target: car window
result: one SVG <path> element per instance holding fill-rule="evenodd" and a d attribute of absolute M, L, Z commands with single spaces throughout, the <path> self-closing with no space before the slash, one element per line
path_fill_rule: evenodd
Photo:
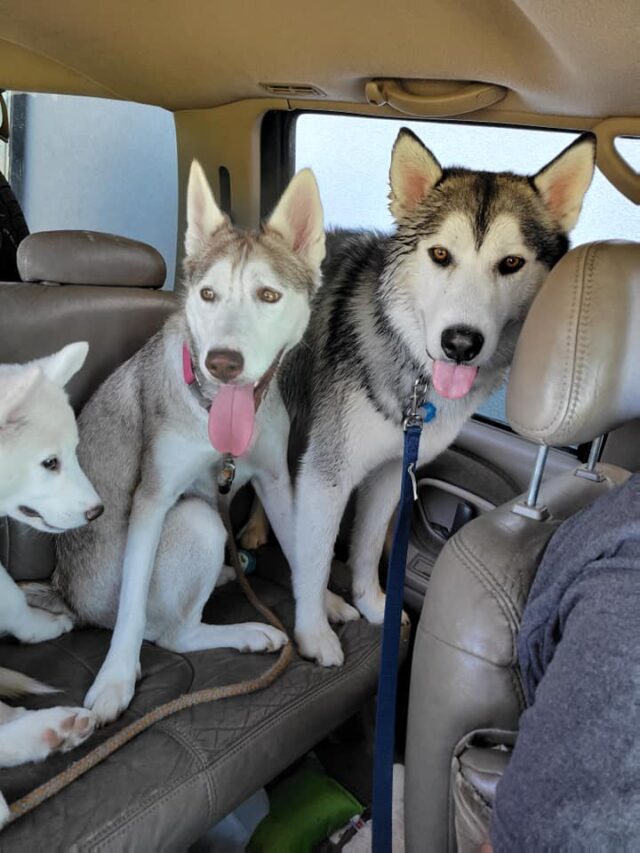
<path fill-rule="evenodd" d="M 391 229 L 393 221 L 387 209 L 388 173 L 391 148 L 400 127 L 410 127 L 433 152 L 443 165 L 457 165 L 480 169 L 505 170 L 532 174 L 551 160 L 579 134 L 565 132 L 462 124 L 449 122 L 423 122 L 308 113 L 300 116 L 296 123 L 295 148 L 295 168 L 312 167 L 318 179 L 328 226 Z M 585 201 L 580 219 L 571 236 L 572 246 L 598 239 L 622 239 L 637 240 L 640 233 L 640 209 L 622 195 L 597 171 Z M 502 388 L 480 408 L 478 414 L 505 424 L 505 389 Z M 617 140 L 616 147 L 635 170 L 640 171 L 640 139 L 625 138 Z"/>
<path fill-rule="evenodd" d="M 7 157 L 6 144 L 0 143 L 6 156 L 5 172 L 22 207 L 30 231 L 77 229 L 104 231 L 147 242 L 159 250 L 167 263 L 167 287 L 173 287 L 176 252 L 178 198 L 176 137 L 172 113 L 160 108 L 120 101 L 84 97 L 12 93 L 9 99 L 11 135 Z"/>

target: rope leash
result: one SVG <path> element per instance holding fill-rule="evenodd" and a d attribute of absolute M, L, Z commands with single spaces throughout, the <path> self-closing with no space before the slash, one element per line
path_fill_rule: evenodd
<path fill-rule="evenodd" d="M 183 710 L 227 698 L 254 693 L 271 685 L 285 670 L 292 659 L 293 645 L 289 640 L 282 649 L 276 662 L 265 672 L 256 678 L 220 687 L 208 688 L 192 693 L 184 694 L 152 710 L 124 728 L 54 777 L 10 805 L 10 817 L 7 825 L 28 813 L 92 769 L 141 733 L 158 722 Z M 251 604 L 274 627 L 286 634 L 282 623 L 272 610 L 260 601 L 248 581 L 242 568 L 230 521 L 228 506 L 225 501 L 220 501 L 220 513 L 228 535 L 228 544 L 238 583 Z"/>

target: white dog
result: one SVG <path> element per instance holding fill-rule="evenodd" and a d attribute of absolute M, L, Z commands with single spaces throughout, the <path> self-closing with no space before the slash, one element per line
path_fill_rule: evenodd
<path fill-rule="evenodd" d="M 56 533 L 83 525 L 99 516 L 103 509 L 98 496 L 79 466 L 75 452 L 78 436 L 74 415 L 63 388 L 85 361 L 89 346 L 84 342 L 70 344 L 54 355 L 25 365 L 0 365 L 0 516 L 9 516 L 43 532 Z M 66 751 L 83 742 L 94 730 L 93 716 L 83 708 L 57 707 L 33 711 L 12 707 L 0 702 L 0 768 L 44 759 L 54 751 Z M 0 633 L 10 633 L 22 642 L 33 643 L 53 639 L 71 629 L 73 621 L 64 613 L 55 614 L 31 607 L 23 591 L 0 563 Z M 55 692 L 55 690 L 16 672 L 0 668 L 0 696 L 13 697 L 29 693 Z M 0 827 L 8 820 L 10 810 L 0 793 Z"/>

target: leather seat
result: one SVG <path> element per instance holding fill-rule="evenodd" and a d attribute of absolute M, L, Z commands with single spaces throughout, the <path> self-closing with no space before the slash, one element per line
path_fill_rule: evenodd
<path fill-rule="evenodd" d="M 405 826 L 408 851 L 472 851 L 486 839 L 495 788 L 507 763 L 525 701 L 518 665 L 516 639 L 529 590 L 549 539 L 563 521 L 627 479 L 630 472 L 614 465 L 584 466 L 543 483 L 535 508 L 523 495 L 466 525 L 446 544 L 434 568 L 416 636 L 412 665 L 406 756 Z M 519 340 L 509 382 L 507 413 L 514 430 L 543 446 L 569 446 L 587 442 L 638 417 L 640 413 L 640 244 L 595 242 L 573 250 L 555 267 L 533 304 Z"/>
<path fill-rule="evenodd" d="M 296 657 L 284 675 L 265 691 L 187 710 L 151 728 L 51 800 L 5 829 L 0 836 L 0 850 L 182 850 L 195 841 L 203 832 L 360 709 L 376 688 L 380 631 L 362 620 L 338 630 L 347 655 L 344 668 L 327 670 Z M 137 288 L 124 286 L 133 247 L 90 241 L 90 250 L 99 253 L 99 282 L 78 280 L 78 266 L 90 280 L 91 263 L 62 262 L 58 254 L 59 242 L 46 240 L 29 249 L 29 269 L 50 280 L 49 268 L 74 284 L 0 283 L 0 361 L 21 361 L 47 354 L 75 339 L 90 341 L 88 361 L 69 386 L 71 401 L 78 410 L 100 383 L 154 333 L 177 304 L 174 294 L 158 291 L 164 275 L 153 258 L 145 260 L 134 252 Z M 273 657 L 219 650 L 181 655 L 144 643 L 141 676 L 132 705 L 118 722 L 100 731 L 81 748 L 38 764 L 0 770 L 0 787 L 9 803 L 62 770 L 118 729 L 150 709 L 182 693 L 254 677 L 272 663 Z M 29 707 L 81 703 L 107 652 L 110 632 L 89 629 L 74 631 L 52 642 L 27 647 L 7 638 L 0 641 L 0 663 L 62 688 L 62 694 L 30 700 Z M 17 579 L 48 578 L 54 566 L 51 539 L 5 519 L 0 522 L 0 559 Z M 261 598 L 275 609 L 289 630 L 293 625 L 293 606 L 288 567 L 276 546 L 262 548 L 251 583 Z M 224 623 L 258 618 L 234 583 L 217 590 L 204 613 L 208 621 Z M 234 505 L 234 515 L 240 517 L 248 508 Z M 71 254 L 84 251 L 79 238 Z"/>

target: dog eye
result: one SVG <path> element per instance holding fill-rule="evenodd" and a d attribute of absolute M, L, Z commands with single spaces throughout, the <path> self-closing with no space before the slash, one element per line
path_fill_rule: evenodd
<path fill-rule="evenodd" d="M 267 287 L 263 287 L 257 291 L 257 295 L 260 300 L 266 303 L 270 303 L 272 304 L 278 302 L 281 298 L 282 294 L 272 289 Z"/>
<path fill-rule="evenodd" d="M 60 468 L 60 462 L 58 458 L 53 456 L 44 460 L 41 464 L 46 470 L 51 471 L 58 471 Z"/>
<path fill-rule="evenodd" d="M 503 275 L 508 275 L 518 271 L 525 265 L 525 259 L 520 256 L 507 256 L 501 260 L 498 266 L 499 273 Z"/>
<path fill-rule="evenodd" d="M 428 252 L 431 259 L 437 265 L 445 267 L 451 263 L 451 256 L 448 250 L 443 247 L 436 246 L 429 249 Z"/>
<path fill-rule="evenodd" d="M 216 297 L 214 291 L 210 288 L 204 288 L 200 289 L 200 294 L 201 298 L 205 301 L 211 301 L 209 302 L 215 301 Z"/>

